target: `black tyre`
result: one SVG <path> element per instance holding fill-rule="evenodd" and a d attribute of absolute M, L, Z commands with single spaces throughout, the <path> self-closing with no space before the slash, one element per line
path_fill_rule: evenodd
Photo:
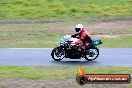
<path fill-rule="evenodd" d="M 94 60 L 98 57 L 99 53 L 99 49 L 96 47 L 92 47 L 94 48 L 89 48 L 91 49 L 87 50 L 87 53 L 85 57 L 84 58 L 89 61 L 93 61 Z"/>
<path fill-rule="evenodd" d="M 52 58 L 56 61 L 58 61 L 62 60 L 65 56 L 65 50 L 59 46 L 57 47 L 56 47 L 52 50 L 51 54 Z"/>

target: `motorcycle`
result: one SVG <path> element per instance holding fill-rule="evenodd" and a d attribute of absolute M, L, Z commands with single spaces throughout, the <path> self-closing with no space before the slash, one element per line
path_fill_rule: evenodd
<path fill-rule="evenodd" d="M 78 38 L 74 38 L 69 35 L 68 35 L 64 36 L 65 37 L 59 39 L 59 41 L 60 45 L 54 48 L 51 53 L 52 58 L 56 61 L 59 61 L 63 59 L 63 58 L 78 59 L 84 58 L 89 61 L 93 61 L 94 60 L 98 57 L 99 53 L 99 50 L 96 46 L 100 44 L 102 44 L 102 43 L 101 39 L 92 39 L 93 43 L 92 41 L 92 44 L 90 44 L 89 49 L 85 49 L 85 50 L 83 49 L 81 44 L 80 43 L 79 45 L 75 43 L 78 41 Z"/>

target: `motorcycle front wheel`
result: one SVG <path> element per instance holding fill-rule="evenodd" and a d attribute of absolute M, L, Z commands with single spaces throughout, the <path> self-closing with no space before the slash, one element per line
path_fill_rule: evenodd
<path fill-rule="evenodd" d="M 85 57 L 84 58 L 89 61 L 93 61 L 94 60 L 98 57 L 99 53 L 99 49 L 96 47 L 92 47 L 94 48 L 91 48 L 85 52 L 87 53 Z"/>
<path fill-rule="evenodd" d="M 65 50 L 59 46 L 57 47 L 56 47 L 52 50 L 51 54 L 52 58 L 56 61 L 58 61 L 62 60 L 65 56 Z"/>

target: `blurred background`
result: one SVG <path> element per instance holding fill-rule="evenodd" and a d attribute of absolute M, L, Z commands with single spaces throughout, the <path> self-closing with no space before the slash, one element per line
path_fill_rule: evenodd
<path fill-rule="evenodd" d="M 1 48 L 6 47 L 4 48 L 13 47 L 33 47 L 37 48 L 42 47 L 54 47 L 59 44 L 58 43 L 58 39 L 62 37 L 67 34 L 72 34 L 75 32 L 74 29 L 75 25 L 79 23 L 83 24 L 86 28 L 89 33 L 93 35 L 93 37 L 97 37 L 102 38 L 104 44 L 99 47 L 121 47 L 128 48 L 132 47 L 132 8 L 132 0 L 1 0 L 0 3 L 0 46 Z"/>

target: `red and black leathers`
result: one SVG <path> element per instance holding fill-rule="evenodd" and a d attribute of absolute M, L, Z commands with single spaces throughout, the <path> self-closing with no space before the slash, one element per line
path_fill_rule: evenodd
<path fill-rule="evenodd" d="M 80 39 L 76 42 L 78 43 L 76 44 L 83 43 L 83 45 L 88 45 L 92 43 L 92 38 L 90 34 L 83 28 L 82 28 L 80 32 L 73 35 L 72 36 L 72 37 Z"/>

